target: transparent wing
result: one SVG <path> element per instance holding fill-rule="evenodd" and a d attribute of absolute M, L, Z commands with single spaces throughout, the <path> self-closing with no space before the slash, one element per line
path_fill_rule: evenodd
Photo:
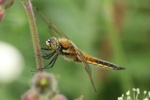
<path fill-rule="evenodd" d="M 43 12 L 40 12 L 38 8 L 35 8 L 37 12 L 38 12 L 40 16 L 49 26 L 49 28 L 53 30 L 56 36 L 61 37 L 62 36 L 67 39 L 70 39 L 61 31 L 49 20 L 44 16 L 45 15 L 41 13 Z M 78 49 L 74 47 L 74 48 L 76 51 L 79 58 L 83 64 L 88 75 L 94 88 L 95 92 L 97 92 L 92 78 L 90 67 L 89 65 L 84 58 L 82 52 L 78 50 Z"/>
<path fill-rule="evenodd" d="M 81 61 L 84 66 L 90 80 L 95 91 L 96 92 L 97 92 L 93 79 L 91 74 L 91 70 L 89 65 L 86 61 L 81 51 L 77 49 L 75 49 L 77 53 L 77 55 Z"/>
<path fill-rule="evenodd" d="M 55 35 L 59 37 L 63 36 L 65 38 L 69 39 L 66 35 L 53 24 L 49 19 L 45 17 L 43 13 L 41 11 L 40 12 L 38 8 L 35 8 L 36 10 L 39 14 L 42 19 L 48 24 L 50 30 L 51 29 L 54 31 Z"/>

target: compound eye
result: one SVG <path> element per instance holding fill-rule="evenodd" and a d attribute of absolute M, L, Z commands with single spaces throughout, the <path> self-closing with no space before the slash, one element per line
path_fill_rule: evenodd
<path fill-rule="evenodd" d="M 46 46 L 49 47 L 47 48 L 51 50 L 51 43 L 49 42 L 52 42 L 48 39 L 46 42 Z"/>
<path fill-rule="evenodd" d="M 49 44 L 51 42 L 49 38 L 47 41 Z"/>
<path fill-rule="evenodd" d="M 49 38 L 46 42 L 47 47 L 49 44 L 50 46 L 50 42 Z"/>
<path fill-rule="evenodd" d="M 55 41 L 51 41 L 50 45 L 52 50 L 56 50 L 58 45 L 57 46 L 57 42 Z"/>
<path fill-rule="evenodd" d="M 57 49 L 58 48 L 58 44 L 56 38 L 53 37 L 49 39 L 46 41 L 46 44 L 50 51 L 51 49 L 52 51 Z"/>

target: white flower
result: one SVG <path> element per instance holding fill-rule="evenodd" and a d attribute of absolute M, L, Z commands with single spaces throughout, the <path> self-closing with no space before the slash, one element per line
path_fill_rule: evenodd
<path fill-rule="evenodd" d="M 127 96 L 127 100 L 132 100 L 130 96 Z"/>
<path fill-rule="evenodd" d="M 134 88 L 131 90 L 136 91 L 136 89 Z"/>
<path fill-rule="evenodd" d="M 128 90 L 126 93 L 126 95 L 130 95 L 130 91 Z"/>
<path fill-rule="evenodd" d="M 144 98 L 143 100 L 150 100 L 148 98 Z"/>
<path fill-rule="evenodd" d="M 142 92 L 145 94 L 147 94 L 147 91 Z"/>
<path fill-rule="evenodd" d="M 140 90 L 141 89 L 137 88 L 137 94 L 140 94 Z"/>
<path fill-rule="evenodd" d="M 123 97 L 118 97 L 118 100 L 123 100 Z"/>
<path fill-rule="evenodd" d="M 146 90 L 142 92 L 144 93 L 140 94 L 140 89 L 138 88 L 135 89 L 134 87 L 131 92 L 133 91 L 133 93 L 130 93 L 130 90 L 127 91 L 125 96 L 123 93 L 121 97 L 118 97 L 118 100 L 150 100 L 150 91 L 146 91 Z M 133 94 L 133 95 L 132 96 L 132 94 Z"/>

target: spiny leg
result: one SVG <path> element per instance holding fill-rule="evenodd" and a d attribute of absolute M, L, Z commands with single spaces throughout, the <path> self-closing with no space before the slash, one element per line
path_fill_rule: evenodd
<path fill-rule="evenodd" d="M 50 50 L 48 48 L 41 48 L 41 52 L 44 53 L 46 56 L 51 56 L 43 51 L 42 50 Z M 34 54 L 35 56 L 40 56 L 40 57 L 43 57 L 43 56 Z M 45 56 L 44 57 L 45 57 Z"/>
<path fill-rule="evenodd" d="M 50 50 L 47 48 L 40 48 L 43 50 Z"/>
<path fill-rule="evenodd" d="M 53 53 L 48 54 L 44 53 L 47 55 L 43 56 L 41 57 L 45 59 L 49 59 L 57 52 L 55 51 L 51 52 Z M 35 73 L 39 71 L 40 70 L 42 69 L 37 69 L 33 71 L 32 69 L 31 72 L 35 72 Z M 47 50 L 47 48 L 43 48 L 46 50 Z M 43 68 L 44 70 L 47 66 Z M 53 59 L 50 61 L 53 61 L 54 57 Z M 52 67 L 53 67 L 53 66 L 52 65 Z M 50 68 L 51 68 L 51 67 L 50 66 Z"/>
<path fill-rule="evenodd" d="M 44 56 L 41 57 L 45 59 L 50 59 L 56 52 L 56 51 L 51 52 L 53 53 L 47 54 Z"/>
<path fill-rule="evenodd" d="M 58 54 L 56 54 L 53 59 L 49 62 L 50 63 L 43 68 L 44 69 L 52 68 L 54 65 L 58 57 Z"/>
<path fill-rule="evenodd" d="M 56 54 L 50 62 L 50 63 L 43 68 L 42 69 L 46 69 L 51 68 L 53 67 L 58 57 L 58 54 Z M 33 75 L 39 71 L 40 70 L 41 70 L 41 68 L 39 69 L 34 70 L 36 71 L 31 70 L 31 72 L 35 72 L 34 73 Z M 50 57 L 51 58 L 55 53 Z"/>
<path fill-rule="evenodd" d="M 45 59 L 50 59 L 53 55 L 54 57 L 53 58 L 49 63 L 49 64 L 44 67 L 44 69 L 52 68 L 54 65 L 58 57 L 58 52 L 60 51 L 61 47 L 59 44 L 58 47 L 55 51 L 51 52 L 53 53 L 48 54 L 45 56 L 42 57 Z M 49 50 L 47 48 L 43 48 L 43 50 Z M 54 55 L 55 55 L 56 56 L 54 56 Z"/>
<path fill-rule="evenodd" d="M 48 51 L 50 49 L 46 48 L 41 48 L 41 52 L 45 54 L 46 55 L 48 54 L 46 53 L 42 50 Z"/>
<path fill-rule="evenodd" d="M 49 54 L 46 54 L 46 53 L 42 51 L 45 55 L 46 56 L 41 56 L 45 59 L 49 59 L 57 52 L 58 53 L 60 51 L 61 47 L 59 44 L 58 47 L 56 50 Z M 47 48 L 40 48 L 43 50 L 50 50 Z"/>

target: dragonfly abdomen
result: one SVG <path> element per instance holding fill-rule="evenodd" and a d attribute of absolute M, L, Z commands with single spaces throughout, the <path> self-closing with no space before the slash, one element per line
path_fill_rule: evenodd
<path fill-rule="evenodd" d="M 96 65 L 100 67 L 105 68 L 116 70 L 121 70 L 125 69 L 119 66 L 106 61 L 101 60 L 88 55 L 84 53 L 85 54 L 83 54 L 87 62 L 90 64 Z"/>

